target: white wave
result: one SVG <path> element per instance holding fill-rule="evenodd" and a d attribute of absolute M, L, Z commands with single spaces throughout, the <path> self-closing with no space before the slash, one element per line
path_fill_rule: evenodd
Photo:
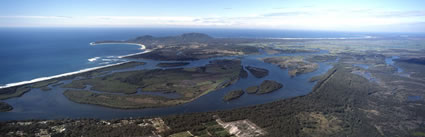
<path fill-rule="evenodd" d="M 113 64 L 102 66 L 90 68 L 84 69 L 77 71 L 65 73 L 57 75 L 46 77 L 42 77 L 34 79 L 28 81 L 24 81 L 13 83 L 7 84 L 3 86 L 0 86 L 0 89 L 12 87 L 17 86 L 28 84 L 29 84 L 42 81 L 58 78 L 66 76 L 74 75 L 77 74 L 91 71 L 104 68 L 113 66 L 120 65 L 124 63 L 125 63 L 129 62 L 127 61 L 125 62 L 124 62 Z"/>
<path fill-rule="evenodd" d="M 15 83 L 11 83 L 1 86 L 0 85 L 0 89 L 6 88 L 23 85 L 48 80 L 61 77 L 73 75 L 77 74 L 91 71 L 107 67 L 118 65 L 129 62 L 127 61 L 124 62 L 113 64 L 102 66 L 84 69 L 78 71 L 70 72 L 52 76 L 46 77 L 42 77 L 26 81 L 17 82 Z M 146 46 L 142 44 L 136 43 L 102 43 L 96 44 L 95 42 L 91 42 L 90 45 L 95 46 L 93 45 L 110 44 L 124 44 L 137 45 L 141 47 L 140 49 L 145 51 L 138 53 L 125 55 L 123 56 L 118 56 L 118 58 L 122 58 L 135 55 L 146 53 L 152 51 L 150 50 L 145 50 L 146 48 Z M 95 61 L 98 59 L 100 59 L 100 57 L 95 57 L 87 60 L 91 62 L 94 61 Z M 111 59 L 113 60 L 108 60 L 111 61 L 118 61 L 118 59 Z M 113 56 L 107 56 L 110 57 L 115 57 Z M 111 62 L 107 62 L 108 64 Z"/>
<path fill-rule="evenodd" d="M 119 59 L 102 59 L 102 61 L 112 62 L 117 61 L 119 61 Z"/>
<path fill-rule="evenodd" d="M 110 64 L 110 62 L 101 62 L 103 63 L 98 63 L 101 65 Z"/>
<path fill-rule="evenodd" d="M 89 62 L 92 62 L 97 60 L 101 57 L 96 57 L 88 59 Z"/>
<path fill-rule="evenodd" d="M 122 58 L 131 56 L 138 55 L 150 52 L 153 50 L 146 50 L 146 46 L 142 44 L 138 43 L 129 43 L 131 42 L 125 43 L 98 43 L 92 42 L 89 44 L 94 46 L 96 45 L 111 44 L 125 44 L 132 45 L 136 45 L 140 46 L 140 50 L 145 50 L 142 52 L 131 54 L 120 56 L 118 56 L 118 58 Z"/>
<path fill-rule="evenodd" d="M 140 47 L 141 50 L 145 50 L 146 48 L 146 46 L 142 44 L 138 43 L 133 43 L 129 42 L 123 43 L 125 42 L 121 43 L 120 42 L 112 43 L 114 42 L 108 43 L 110 42 L 106 43 L 98 43 L 92 42 L 89 44 L 93 46 L 98 45 L 113 44 L 123 44 L 132 45 L 136 45 L 140 46 Z"/>

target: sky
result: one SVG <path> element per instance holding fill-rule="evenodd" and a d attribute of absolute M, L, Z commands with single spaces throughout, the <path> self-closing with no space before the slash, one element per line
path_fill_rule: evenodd
<path fill-rule="evenodd" d="M 275 29 L 298 30 L 318 30 L 376 32 L 425 32 L 425 0 L 313 0 L 0 0 L 0 27 L 127 27 L 156 28 L 230 28 L 253 29 Z"/>

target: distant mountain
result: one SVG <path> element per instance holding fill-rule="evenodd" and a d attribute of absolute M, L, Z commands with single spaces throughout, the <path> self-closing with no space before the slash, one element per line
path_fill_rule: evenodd
<path fill-rule="evenodd" d="M 134 39 L 127 40 L 129 41 L 127 42 L 133 42 L 142 43 L 146 45 L 155 44 L 162 44 L 160 43 L 167 44 L 171 44 L 169 43 L 178 44 L 184 43 L 197 42 L 202 43 L 210 41 L 214 39 L 214 38 L 202 33 L 187 33 L 180 35 L 176 36 L 158 37 L 154 37 L 150 35 L 141 36 Z"/>
<path fill-rule="evenodd" d="M 179 37 L 185 41 L 207 41 L 213 39 L 213 38 L 208 35 L 201 33 L 187 33 L 183 34 L 180 36 L 176 36 Z"/>

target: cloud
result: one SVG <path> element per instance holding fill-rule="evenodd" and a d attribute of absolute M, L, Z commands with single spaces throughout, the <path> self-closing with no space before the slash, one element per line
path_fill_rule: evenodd
<path fill-rule="evenodd" d="M 369 17 L 386 18 L 390 18 L 399 17 L 401 18 L 406 17 L 404 18 L 411 17 L 424 17 L 425 15 L 425 10 L 421 10 L 401 11 L 391 11 L 385 10 L 363 9 L 337 9 L 339 8 L 331 9 L 309 8 L 294 9 L 290 9 L 286 8 L 287 9 L 282 9 L 282 11 L 275 12 L 263 14 L 261 15 L 266 17 L 279 16 L 318 16 L 325 15 L 340 16 L 345 17 L 343 16 L 360 17 Z"/>
<path fill-rule="evenodd" d="M 380 12 L 376 13 L 376 16 L 379 17 L 423 17 L 425 16 L 425 12 L 424 10 L 420 11 L 422 10 L 418 10 L 414 11 L 392 11 Z"/>
<path fill-rule="evenodd" d="M 398 26 L 411 29 L 415 27 L 420 28 L 424 28 L 424 24 L 418 22 L 425 22 L 425 11 L 398 11 L 367 9 L 343 9 L 297 8 L 285 8 L 283 9 L 277 9 L 272 12 L 266 12 L 256 15 L 220 16 L 207 16 L 203 17 L 189 16 L 0 16 L 0 26 L 77 26 L 96 26 L 103 27 L 107 26 L 126 27 L 155 27 L 170 26 L 177 27 L 181 26 L 186 27 L 217 27 L 240 28 L 266 28 L 289 29 L 349 30 L 368 30 L 373 27 L 380 28 L 389 28 Z M 408 24 L 414 24 L 413 27 L 409 27 Z"/>
<path fill-rule="evenodd" d="M 0 18 L 2 18 L 7 19 L 7 18 L 11 19 L 15 18 L 16 19 L 69 19 L 73 17 L 67 16 L 0 16 Z"/>
<path fill-rule="evenodd" d="M 275 16 L 293 16 L 304 15 L 308 15 L 312 14 L 310 12 L 296 11 L 290 11 L 288 12 L 281 12 L 271 13 L 263 14 L 262 16 L 270 17 Z"/>

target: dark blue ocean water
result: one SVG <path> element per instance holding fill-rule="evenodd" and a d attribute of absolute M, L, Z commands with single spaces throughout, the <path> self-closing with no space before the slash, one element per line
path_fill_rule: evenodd
<path fill-rule="evenodd" d="M 272 30 L 252 30 L 230 29 L 182 29 L 164 28 L 160 29 L 120 28 L 24 28 L 0 28 L 0 85 L 34 79 L 34 78 L 50 76 L 59 74 L 107 64 L 116 63 L 116 56 L 134 53 L 141 52 L 138 46 L 130 45 L 109 45 L 89 46 L 90 42 L 101 40 L 124 40 L 143 35 L 164 36 L 178 35 L 183 33 L 194 32 L 206 33 L 214 37 L 273 38 L 280 38 L 284 37 L 295 38 L 323 38 L 346 37 L 363 37 L 367 34 L 356 33 L 309 31 L 294 31 Z M 102 57 L 96 61 L 91 62 L 87 59 L 96 57 Z"/>

